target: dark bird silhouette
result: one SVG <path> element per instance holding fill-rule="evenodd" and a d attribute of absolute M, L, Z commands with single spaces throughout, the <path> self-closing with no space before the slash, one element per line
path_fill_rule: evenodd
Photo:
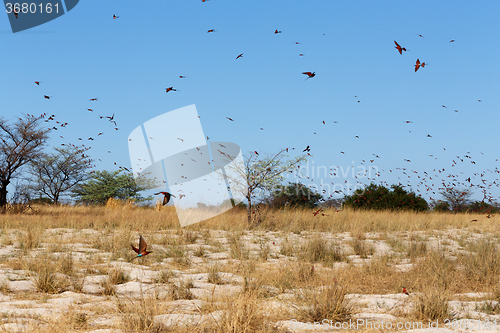
<path fill-rule="evenodd" d="M 91 98 L 93 99 L 90 99 L 90 101 L 97 101 L 99 99 L 95 98 Z"/>
<path fill-rule="evenodd" d="M 170 91 L 178 91 L 172 87 L 168 87 L 167 89 L 166 87 L 166 93 L 168 93 Z"/>
<path fill-rule="evenodd" d="M 304 72 L 301 74 L 304 74 L 308 76 L 308 78 L 306 78 L 306 80 L 314 77 L 315 76 L 315 72 Z"/>
<path fill-rule="evenodd" d="M 454 42 L 456 40 L 453 39 L 449 41 L 451 42 L 450 43 Z"/>
<path fill-rule="evenodd" d="M 137 254 L 137 256 L 133 258 L 131 259 L 133 259 L 147 255 L 151 253 L 151 251 L 147 251 L 147 244 L 143 238 L 141 234 L 140 236 L 139 243 L 139 248 L 137 248 L 131 244 L 132 248 Z"/>
<path fill-rule="evenodd" d="M 425 37 L 420 34 L 418 34 L 419 37 L 423 38 Z"/>
<path fill-rule="evenodd" d="M 305 151 L 309 152 L 310 150 L 310 146 L 308 145 L 303 151 L 303 152 L 307 152 Z"/>
<path fill-rule="evenodd" d="M 168 192 L 160 192 L 153 194 L 156 195 L 163 194 L 164 196 L 164 197 L 162 205 L 164 205 L 168 204 L 168 201 L 169 203 L 171 197 L 175 197 L 174 195 Z"/>
<path fill-rule="evenodd" d="M 33 82 L 38 85 L 41 83 L 38 81 Z"/>
<path fill-rule="evenodd" d="M 208 33 L 214 32 L 214 29 L 211 29 L 206 32 Z"/>
<path fill-rule="evenodd" d="M 52 97 L 50 96 L 44 95 L 45 100 L 46 99 L 50 99 Z"/>
<path fill-rule="evenodd" d="M 279 31 L 276 29 L 274 33 L 277 34 L 282 32 L 280 31 Z"/>
<path fill-rule="evenodd" d="M 119 18 L 119 16 L 113 15 L 113 19 L 115 19 Z"/>
<path fill-rule="evenodd" d="M 234 121 L 232 118 L 226 117 L 228 120 L 233 121 Z"/>
<path fill-rule="evenodd" d="M 237 59 L 241 57 L 243 57 L 243 53 L 241 54 L 240 54 L 235 58 Z"/>
<path fill-rule="evenodd" d="M 401 47 L 396 41 L 394 41 L 395 44 L 397 49 L 401 55 L 403 50 L 404 51 L 406 52 L 406 48 L 405 47 Z"/>
<path fill-rule="evenodd" d="M 186 78 L 186 77 L 181 75 L 181 76 L 178 77 L 180 78 L 183 79 L 181 78 Z"/>

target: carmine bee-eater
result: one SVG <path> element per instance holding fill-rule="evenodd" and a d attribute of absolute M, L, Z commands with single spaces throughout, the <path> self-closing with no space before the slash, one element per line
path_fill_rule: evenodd
<path fill-rule="evenodd" d="M 147 255 L 151 253 L 151 251 L 146 251 L 147 245 L 145 241 L 142 236 L 143 235 L 140 235 L 139 244 L 139 248 L 137 248 L 131 244 L 132 248 L 137 254 L 137 256 L 133 258 L 131 259 L 133 259 Z"/>

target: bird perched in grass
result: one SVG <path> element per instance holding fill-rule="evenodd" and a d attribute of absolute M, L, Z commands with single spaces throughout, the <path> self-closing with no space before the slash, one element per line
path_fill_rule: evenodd
<path fill-rule="evenodd" d="M 152 251 L 146 251 L 147 245 L 145 241 L 142 236 L 143 235 L 140 235 L 139 244 L 139 248 L 137 248 L 131 244 L 132 248 L 137 254 L 137 256 L 133 258 L 132 259 L 132 260 L 136 258 L 144 256 L 150 254 L 151 252 Z"/>
<path fill-rule="evenodd" d="M 402 292 L 407 295 L 409 296 L 409 294 L 405 287 L 402 287 L 403 291 Z"/>
<path fill-rule="evenodd" d="M 166 205 L 170 200 L 171 197 L 175 197 L 174 195 L 168 192 L 160 192 L 153 194 L 156 195 L 163 194 L 164 196 L 164 197 L 162 205 Z"/>

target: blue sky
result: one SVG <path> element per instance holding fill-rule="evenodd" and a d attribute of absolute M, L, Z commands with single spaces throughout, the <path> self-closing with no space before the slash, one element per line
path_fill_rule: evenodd
<path fill-rule="evenodd" d="M 133 129 L 148 120 L 169 111 L 195 104 L 205 133 L 213 140 L 237 143 L 243 151 L 273 152 L 288 147 L 292 157 L 310 144 L 311 150 L 310 165 L 346 168 L 375 165 L 381 173 L 376 182 L 402 183 L 426 198 L 439 198 L 440 179 L 465 181 L 470 176 L 475 184 L 481 183 L 480 173 L 489 185 L 499 177 L 495 170 L 498 166 L 499 83 L 500 65 L 498 61 L 499 2 L 441 1 L 234 1 L 218 0 L 150 1 L 140 5 L 136 1 L 82 0 L 72 11 L 55 20 L 29 30 L 12 34 L 6 14 L 0 21 L 0 37 L 3 46 L 0 77 L 1 117 L 15 119 L 22 113 L 56 115 L 57 120 L 70 123 L 67 127 L 51 133 L 51 145 L 83 142 L 93 148 L 89 151 L 98 169 L 114 170 L 119 165 L 130 167 L 127 138 Z M 428 184 L 433 189 L 424 193 L 420 182 L 425 172 L 433 175 Z M 119 130 L 98 117 L 114 114 Z M 323 179 L 323 183 L 354 181 L 343 177 Z M 429 65 L 415 73 L 414 65 L 417 58 Z M 409 50 L 400 55 L 394 47 L 394 40 Z M 306 81 L 304 71 L 316 72 L 316 76 Z M 500 192 L 494 183 L 491 192 L 498 199 Z M 482 199 L 479 189 L 474 189 L 476 199 Z M 171 86 L 179 90 L 164 93 Z M 312 177 L 317 185 L 322 178 Z M 372 164 L 373 154 L 380 156 Z M 49 101 L 43 95 L 53 96 Z"/>

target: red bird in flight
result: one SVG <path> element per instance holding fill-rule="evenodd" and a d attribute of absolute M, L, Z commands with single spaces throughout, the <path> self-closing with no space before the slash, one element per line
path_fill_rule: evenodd
<path fill-rule="evenodd" d="M 274 33 L 277 34 L 282 32 L 280 31 L 279 31 L 276 29 Z"/>
<path fill-rule="evenodd" d="M 214 29 L 211 29 L 206 32 L 208 33 L 214 32 Z"/>
<path fill-rule="evenodd" d="M 243 56 L 243 52 L 242 54 L 240 54 L 235 58 L 237 59 Z"/>
<path fill-rule="evenodd" d="M 167 89 L 166 87 L 166 93 L 168 93 L 170 91 L 178 91 L 172 87 L 168 87 Z"/>
<path fill-rule="evenodd" d="M 41 83 L 38 81 L 33 82 L 38 85 Z"/>
<path fill-rule="evenodd" d="M 395 41 L 394 42 L 396 46 L 396 47 L 400 54 L 402 54 L 402 51 L 405 51 L 406 53 L 406 48 L 402 47 Z"/>
<path fill-rule="evenodd" d="M 301 74 L 304 74 L 308 76 L 308 78 L 306 78 L 306 80 L 314 77 L 315 76 L 315 72 L 304 72 Z"/>
<path fill-rule="evenodd" d="M 113 15 L 113 19 L 115 19 L 119 18 L 119 16 Z"/>
<path fill-rule="evenodd" d="M 131 245 L 133 250 L 138 254 L 137 257 L 133 258 L 133 259 L 147 255 L 151 253 L 151 251 L 147 251 L 147 245 L 145 241 L 142 236 L 143 235 L 140 235 L 139 244 L 139 248 L 134 247 L 136 246 Z"/>
<path fill-rule="evenodd" d="M 97 101 L 99 99 L 95 98 L 91 98 L 93 99 L 90 99 L 90 101 Z"/>
<path fill-rule="evenodd" d="M 417 71 L 420 67 L 424 68 L 426 64 L 425 63 L 425 62 L 420 63 L 420 62 L 418 58 L 415 65 L 415 72 L 417 72 Z"/>

